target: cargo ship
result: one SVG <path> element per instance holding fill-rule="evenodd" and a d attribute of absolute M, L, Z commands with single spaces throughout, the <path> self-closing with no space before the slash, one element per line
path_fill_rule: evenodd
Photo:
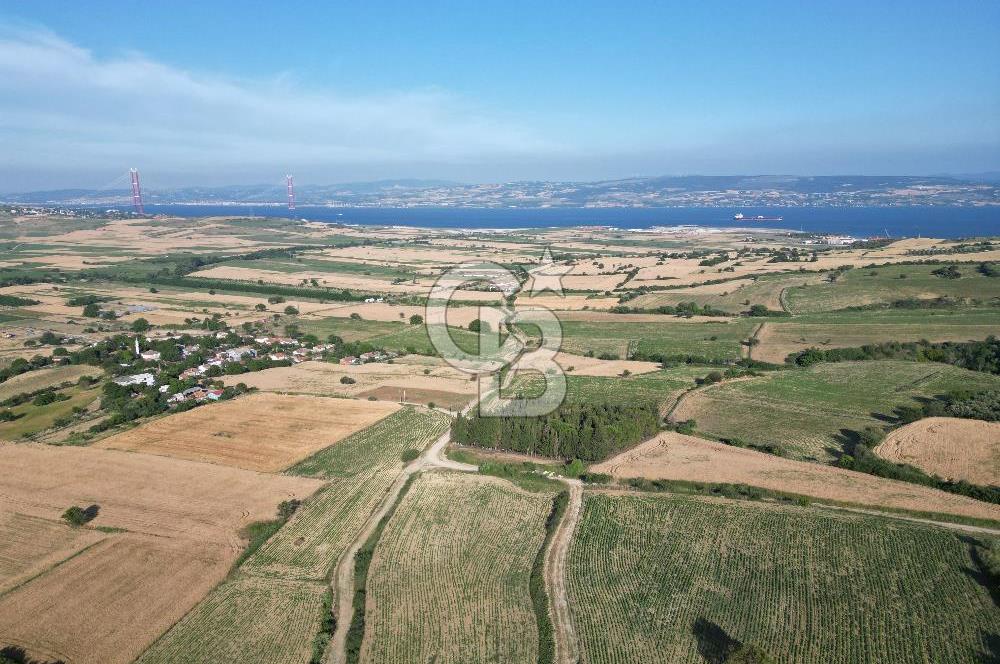
<path fill-rule="evenodd" d="M 750 216 L 746 216 L 742 213 L 738 213 L 733 216 L 733 221 L 783 221 L 783 216 L 766 216 L 762 215 Z"/>
<path fill-rule="evenodd" d="M 733 221 L 783 221 L 783 216 L 765 216 L 761 215 L 751 216 L 746 216 L 742 213 L 738 213 L 733 216 Z"/>

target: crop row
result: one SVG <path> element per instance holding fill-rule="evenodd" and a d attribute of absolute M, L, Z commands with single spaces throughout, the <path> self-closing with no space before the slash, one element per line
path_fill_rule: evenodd
<path fill-rule="evenodd" d="M 846 664 L 879 661 L 952 664 L 984 661 L 986 638 L 995 631 L 1000 615 L 987 590 L 970 575 L 969 547 L 957 534 L 865 516 L 832 515 L 812 509 L 697 500 L 688 498 L 588 495 L 569 560 L 569 581 L 574 617 L 586 660 L 592 664 L 655 661 L 701 664 L 705 653 L 725 653 L 739 643 L 755 643 L 781 662 Z"/>

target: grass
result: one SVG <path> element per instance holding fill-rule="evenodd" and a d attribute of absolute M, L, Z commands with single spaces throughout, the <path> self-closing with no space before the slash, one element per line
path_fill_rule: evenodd
<path fill-rule="evenodd" d="M 829 462 L 842 449 L 841 434 L 843 429 L 857 430 L 883 424 L 897 406 L 915 404 L 915 399 L 931 397 L 958 389 L 983 389 L 1000 387 L 1000 377 L 941 364 L 900 361 L 869 361 L 818 365 L 771 373 L 754 379 L 726 383 L 698 392 L 687 398 L 678 412 L 678 417 L 694 416 L 699 430 L 719 438 L 737 438 L 752 444 L 777 446 L 792 457 Z"/>
<path fill-rule="evenodd" d="M 570 404 L 593 403 L 608 403 L 618 405 L 625 405 L 646 401 L 658 403 L 662 407 L 672 402 L 680 391 L 694 386 L 694 379 L 717 369 L 710 366 L 681 365 L 667 369 L 648 373 L 632 375 L 626 378 L 616 377 L 567 376 L 567 391 L 565 403 Z M 538 374 L 525 374 L 518 377 L 513 386 L 514 392 L 524 393 L 526 397 L 533 396 L 545 383 Z"/>
<path fill-rule="evenodd" d="M 427 355 L 437 355 L 437 351 L 432 344 L 425 325 L 412 325 L 407 322 L 361 320 L 347 318 L 331 318 L 313 320 L 302 319 L 298 324 L 303 332 L 314 334 L 321 339 L 325 339 L 331 334 L 337 335 L 349 342 L 366 342 L 373 346 L 390 350 L 411 352 Z M 448 330 L 452 338 L 459 347 L 468 352 L 474 352 L 478 347 L 478 334 L 450 326 Z"/>
<path fill-rule="evenodd" d="M 472 475 L 433 472 L 423 474 L 416 480 L 382 533 L 368 575 L 365 646 L 362 652 L 362 662 L 485 662 L 536 663 L 538 655 L 537 629 L 529 588 L 530 571 L 545 537 L 544 523 L 551 508 L 552 494 L 527 494 L 498 481 Z"/>
<path fill-rule="evenodd" d="M 832 514 L 814 509 L 676 497 L 639 497 L 587 494 L 584 510 L 569 556 L 568 578 L 575 621 L 586 661 L 595 664 L 655 661 L 695 664 L 720 660 L 738 643 L 755 643 L 781 662 L 791 664 L 848 664 L 872 662 L 959 664 L 989 661 L 991 639 L 1000 618 L 1000 612 L 971 566 L 969 546 L 962 536 L 937 529 L 860 515 Z"/>
<path fill-rule="evenodd" d="M 0 422 L 0 440 L 4 439 L 11 440 L 34 434 L 54 426 L 56 420 L 65 417 L 71 416 L 73 407 L 85 407 L 101 395 L 99 389 L 84 389 L 73 387 L 58 392 L 70 396 L 68 400 L 54 402 L 44 406 L 35 406 L 30 401 L 10 409 L 18 418 L 10 422 Z"/>
<path fill-rule="evenodd" d="M 962 276 L 957 279 L 947 279 L 931 274 L 935 270 L 950 263 L 944 262 L 940 264 L 916 265 L 894 265 L 875 268 L 857 268 L 849 270 L 834 283 L 824 283 L 789 289 L 785 295 L 790 309 L 794 313 L 810 313 L 836 310 L 848 307 L 887 302 L 913 297 L 918 298 L 929 298 L 945 296 L 957 298 L 971 298 L 986 302 L 996 302 L 1000 295 L 1000 279 L 987 277 L 977 272 L 975 264 L 959 264 L 958 268 Z"/>

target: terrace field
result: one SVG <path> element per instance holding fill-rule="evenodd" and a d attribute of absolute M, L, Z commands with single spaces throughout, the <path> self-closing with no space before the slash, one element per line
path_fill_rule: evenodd
<path fill-rule="evenodd" d="M 506 482 L 483 476 L 435 472 L 422 474 L 412 486 L 381 534 L 369 571 L 367 592 L 366 633 L 361 656 L 361 662 L 487 662 L 492 661 L 533 663 L 537 661 L 537 631 L 528 585 L 532 564 L 545 537 L 544 522 L 551 508 L 551 494 L 529 494 Z"/>
<path fill-rule="evenodd" d="M 1000 611 L 970 568 L 970 546 L 960 534 L 865 516 L 832 513 L 811 509 L 705 499 L 586 494 L 583 515 L 569 553 L 568 578 L 573 612 L 584 660 L 595 664 L 664 661 L 695 664 L 719 660 L 738 643 L 756 644 L 780 662 L 810 664 L 860 664 L 872 662 L 961 664 L 988 661 Z"/>
<path fill-rule="evenodd" d="M 770 373 L 761 377 L 725 383 L 696 391 L 685 397 L 673 415 L 676 420 L 695 419 L 698 430 L 719 438 L 735 438 L 748 443 L 777 446 L 794 458 L 827 461 L 843 448 L 842 430 L 856 430 L 883 424 L 897 406 L 914 405 L 919 397 L 930 397 L 959 389 L 984 389 L 1000 387 L 1000 377 L 941 364 L 898 361 L 869 361 L 825 364 Z"/>

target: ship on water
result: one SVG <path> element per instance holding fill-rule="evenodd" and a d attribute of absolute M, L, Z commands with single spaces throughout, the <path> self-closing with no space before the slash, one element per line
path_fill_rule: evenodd
<path fill-rule="evenodd" d="M 783 216 L 766 216 L 762 215 L 750 216 L 746 216 L 742 213 L 738 213 L 733 216 L 733 221 L 783 221 Z"/>

